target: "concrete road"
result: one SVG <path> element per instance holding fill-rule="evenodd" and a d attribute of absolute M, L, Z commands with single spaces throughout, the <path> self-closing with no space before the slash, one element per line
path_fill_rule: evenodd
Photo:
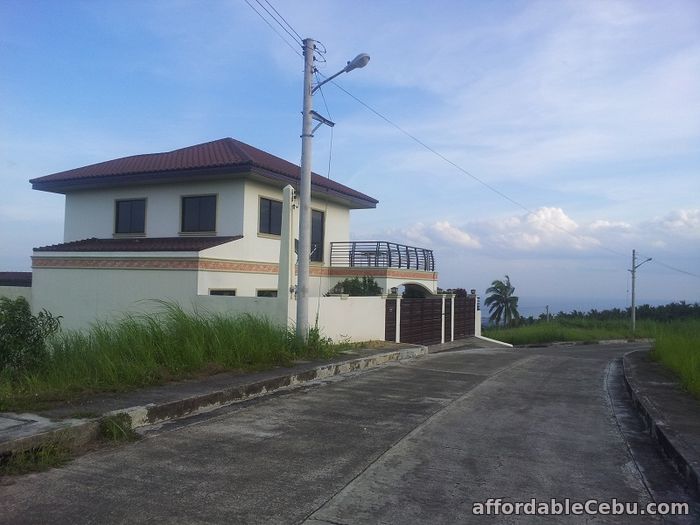
<path fill-rule="evenodd" d="M 631 344 L 509 350 L 465 350 L 439 354 L 313 385 L 147 430 L 143 440 L 128 445 L 94 451 L 55 471 L 4 479 L 0 484 L 0 523 L 254 523 L 365 524 L 388 523 L 698 523 L 698 515 L 664 520 L 658 516 L 476 516 L 473 504 L 500 497 L 504 502 L 557 501 L 613 500 L 643 505 L 656 501 L 690 501 L 691 512 L 697 513 L 697 505 L 645 438 L 625 398 L 618 361 L 621 354 L 641 346 Z"/>

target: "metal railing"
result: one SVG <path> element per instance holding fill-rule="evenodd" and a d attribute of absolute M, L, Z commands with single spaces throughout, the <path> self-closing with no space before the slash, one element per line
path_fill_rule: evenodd
<path fill-rule="evenodd" d="M 330 265 L 338 267 L 366 267 L 395 268 L 412 269 L 426 271 L 434 271 L 435 267 L 434 255 L 432 250 L 399 244 L 386 241 L 348 241 L 346 242 L 331 242 L 331 248 Z"/>

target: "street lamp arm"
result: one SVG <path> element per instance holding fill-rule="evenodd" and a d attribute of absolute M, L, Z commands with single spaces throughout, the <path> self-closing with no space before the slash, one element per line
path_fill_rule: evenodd
<path fill-rule="evenodd" d="M 314 94 L 319 88 L 340 75 L 345 72 L 345 68 L 344 68 L 333 75 L 327 78 L 313 87 L 311 93 Z"/>
<path fill-rule="evenodd" d="M 647 262 L 652 261 L 652 258 L 647 258 L 646 260 L 641 263 L 640 263 L 634 267 L 635 269 L 635 270 L 640 267 Z"/>
<path fill-rule="evenodd" d="M 362 68 L 367 65 L 370 59 L 369 55 L 365 53 L 361 53 L 356 56 L 353 60 L 347 62 L 347 64 L 344 68 L 333 75 L 320 82 L 314 87 L 312 88 L 311 93 L 315 93 L 321 86 L 332 80 L 343 73 L 349 72 L 355 69 Z"/>

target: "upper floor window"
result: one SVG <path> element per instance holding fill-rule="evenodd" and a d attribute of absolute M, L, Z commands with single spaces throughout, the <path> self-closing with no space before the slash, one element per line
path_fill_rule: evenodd
<path fill-rule="evenodd" d="M 324 237 L 324 224 L 325 220 L 324 213 L 316 210 L 312 210 L 311 217 L 311 261 L 323 262 Z"/>
<path fill-rule="evenodd" d="M 265 198 L 260 198 L 259 229 L 259 233 L 277 235 L 281 235 L 282 209 L 282 202 L 272 200 Z"/>
<path fill-rule="evenodd" d="M 182 197 L 182 211 L 181 232 L 185 233 L 192 232 L 215 232 L 216 228 L 216 195 L 205 195 L 201 196 L 192 196 Z"/>
<path fill-rule="evenodd" d="M 259 232 L 262 233 L 276 235 L 281 235 L 282 209 L 282 202 L 260 197 Z M 311 215 L 311 261 L 323 262 L 325 216 L 323 211 L 312 210 Z"/>
<path fill-rule="evenodd" d="M 145 215 L 146 199 L 131 199 L 129 200 L 117 200 L 115 207 L 115 234 L 145 234 Z"/>

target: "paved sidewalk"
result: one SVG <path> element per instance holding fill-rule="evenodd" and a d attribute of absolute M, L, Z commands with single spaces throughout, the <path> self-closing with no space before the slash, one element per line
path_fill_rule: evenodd
<path fill-rule="evenodd" d="M 700 402 L 687 392 L 682 389 L 676 376 L 662 365 L 650 358 L 648 350 L 631 352 L 625 355 L 623 360 L 625 379 L 629 391 L 638 410 L 647 423 L 651 435 L 661 447 L 676 468 L 700 494 Z"/>
<path fill-rule="evenodd" d="M 311 381 L 377 366 L 393 361 L 415 358 L 427 354 L 427 346 L 387 343 L 384 347 L 376 349 L 354 349 L 329 360 L 298 361 L 296 366 L 285 368 L 281 367 L 259 373 L 224 373 L 126 392 L 101 394 L 33 413 L 0 413 L 0 455 L 58 442 L 72 450 L 76 450 L 97 438 L 100 418 L 117 413 L 125 413 L 130 417 L 133 429 L 145 425 L 209 411 L 234 403 Z"/>

